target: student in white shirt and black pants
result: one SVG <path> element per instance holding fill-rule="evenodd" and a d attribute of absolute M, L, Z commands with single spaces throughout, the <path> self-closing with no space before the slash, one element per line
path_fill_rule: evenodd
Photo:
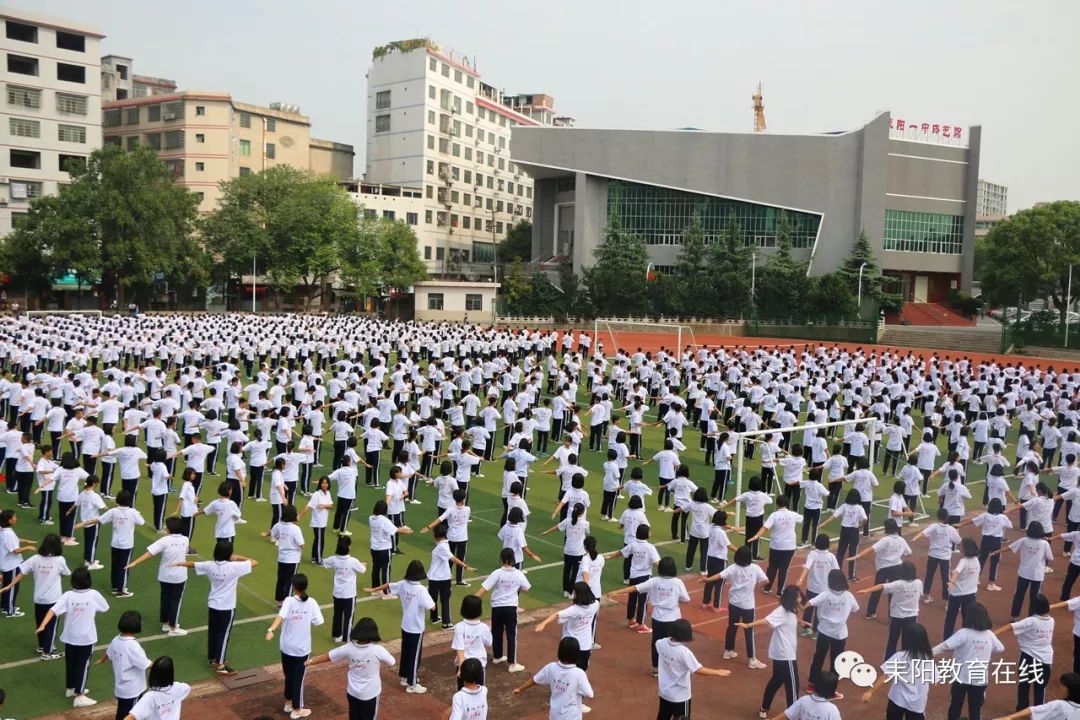
<path fill-rule="evenodd" d="M 94 646 L 97 642 L 96 615 L 108 611 L 109 606 L 101 594 L 91 588 L 91 574 L 85 567 L 74 569 L 71 578 L 72 590 L 63 594 L 60 599 L 46 614 L 38 626 L 37 632 L 42 633 L 57 616 L 68 614 L 60 639 L 65 644 L 66 688 L 74 697 L 74 707 L 84 707 L 97 703 L 85 694 L 91 658 Z"/>
<path fill-rule="evenodd" d="M 306 675 L 306 663 L 311 653 L 311 626 L 324 624 L 324 617 L 318 603 L 307 595 L 308 580 L 305 574 L 296 574 L 292 579 L 292 595 L 286 598 L 266 634 L 266 640 L 271 642 L 277 629 L 282 628 L 279 643 L 284 680 L 285 711 L 290 713 L 291 720 L 297 720 L 310 714 L 304 712 L 304 682 Z"/>

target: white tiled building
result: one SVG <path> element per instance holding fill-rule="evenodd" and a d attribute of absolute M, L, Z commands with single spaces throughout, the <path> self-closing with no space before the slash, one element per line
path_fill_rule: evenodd
<path fill-rule="evenodd" d="M 977 203 L 976 214 L 980 216 L 1007 216 L 1007 186 L 993 183 L 979 179 L 977 186 Z"/>
<path fill-rule="evenodd" d="M 30 199 L 57 192 L 58 185 L 69 181 L 68 163 L 83 161 L 102 144 L 101 111 L 100 41 L 103 35 L 95 29 L 67 21 L 10 9 L 0 9 L 4 27 L 0 40 L 0 48 L 4 57 L 0 69 L 4 92 L 0 115 L 0 237 L 11 231 L 14 221 L 27 211 Z"/>
<path fill-rule="evenodd" d="M 399 41 L 375 49 L 368 75 L 366 182 L 422 188 L 424 207 L 417 234 L 421 241 L 419 251 L 431 273 L 449 277 L 490 276 L 497 242 L 501 242 L 515 223 L 532 218 L 532 181 L 512 161 L 510 137 L 513 125 L 569 125 L 570 118 L 555 115 L 552 98 L 541 94 L 508 96 L 486 82 L 467 59 L 446 51 L 428 39 Z"/>

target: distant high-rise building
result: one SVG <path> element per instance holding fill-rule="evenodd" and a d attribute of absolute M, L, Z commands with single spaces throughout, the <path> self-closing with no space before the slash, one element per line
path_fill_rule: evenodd
<path fill-rule="evenodd" d="M 555 114 L 553 98 L 545 94 L 507 95 L 483 79 L 469 58 L 445 50 L 431 40 L 421 38 L 390 43 L 375 49 L 368 75 L 366 182 L 423 188 L 424 210 L 421 225 L 435 232 L 417 232 L 421 239 L 419 251 L 432 273 L 468 279 L 491 276 L 496 247 L 515 223 L 532 218 L 533 182 L 512 160 L 511 128 L 517 125 L 540 126 L 571 126 L 572 118 Z"/>
<path fill-rule="evenodd" d="M 976 214 L 982 216 L 1007 216 L 1007 186 L 993 183 L 980 179 L 977 185 L 977 203 Z"/>
<path fill-rule="evenodd" d="M 99 45 L 103 35 L 93 28 L 66 20 L 3 8 L 0 13 L 4 28 L 0 43 L 5 65 L 2 70 L 5 97 L 0 109 L 0 215 L 0 235 L 6 235 L 27 211 L 31 199 L 57 192 L 58 185 L 71 181 L 67 169 L 74 163 L 84 163 L 89 154 L 102 144 Z"/>
<path fill-rule="evenodd" d="M 101 58 L 101 82 L 103 102 L 113 102 L 119 100 L 133 99 L 174 93 L 177 89 L 177 84 L 174 80 L 150 76 L 138 75 L 134 73 L 134 62 L 132 58 L 113 55 L 107 55 Z"/>
<path fill-rule="evenodd" d="M 176 181 L 200 195 L 199 211 L 208 212 L 217 207 L 221 181 L 283 165 L 333 175 L 341 181 L 352 176 L 353 146 L 310 137 L 310 119 L 295 105 L 272 103 L 269 107 L 237 102 L 228 93 L 197 90 L 116 101 L 103 105 L 104 142 L 131 150 L 141 144 L 150 145 L 170 169 Z"/>

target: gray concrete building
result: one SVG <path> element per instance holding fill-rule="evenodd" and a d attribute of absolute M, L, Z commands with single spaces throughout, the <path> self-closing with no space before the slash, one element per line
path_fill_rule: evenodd
<path fill-rule="evenodd" d="M 895 287 L 910 302 L 941 302 L 950 290 L 971 290 L 981 127 L 955 128 L 951 136 L 913 133 L 883 111 L 863 127 L 849 131 L 800 135 L 532 127 L 513 127 L 514 161 L 534 179 L 533 256 L 539 262 L 571 258 L 576 272 L 589 265 L 610 218 L 617 217 L 625 229 L 645 239 L 651 259 L 660 271 L 673 270 L 684 231 L 696 213 L 710 242 L 735 221 L 745 242 L 768 255 L 776 246 L 776 227 L 782 215 L 791 223 L 796 256 L 808 261 L 810 275 L 833 272 L 847 257 L 859 232 L 865 229 L 885 274 L 896 277 Z"/>

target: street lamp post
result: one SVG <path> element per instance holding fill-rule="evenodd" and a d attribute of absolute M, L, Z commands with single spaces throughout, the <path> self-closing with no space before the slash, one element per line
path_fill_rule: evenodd
<path fill-rule="evenodd" d="M 257 254 L 253 252 L 252 281 L 252 313 L 256 314 L 256 264 Z"/>
<path fill-rule="evenodd" d="M 861 308 L 862 286 L 862 278 L 864 269 L 868 263 L 864 262 L 860 265 L 858 279 L 857 306 L 858 316 L 861 317 Z"/>
<path fill-rule="evenodd" d="M 756 251 L 752 253 L 752 272 L 750 294 L 751 305 L 755 306 L 756 274 L 756 262 L 757 254 Z"/>
<path fill-rule="evenodd" d="M 1069 326 L 1069 315 L 1071 307 L 1071 291 L 1073 267 L 1071 264 L 1069 270 L 1068 281 L 1065 318 L 1064 341 L 1064 347 L 1068 348 Z"/>

